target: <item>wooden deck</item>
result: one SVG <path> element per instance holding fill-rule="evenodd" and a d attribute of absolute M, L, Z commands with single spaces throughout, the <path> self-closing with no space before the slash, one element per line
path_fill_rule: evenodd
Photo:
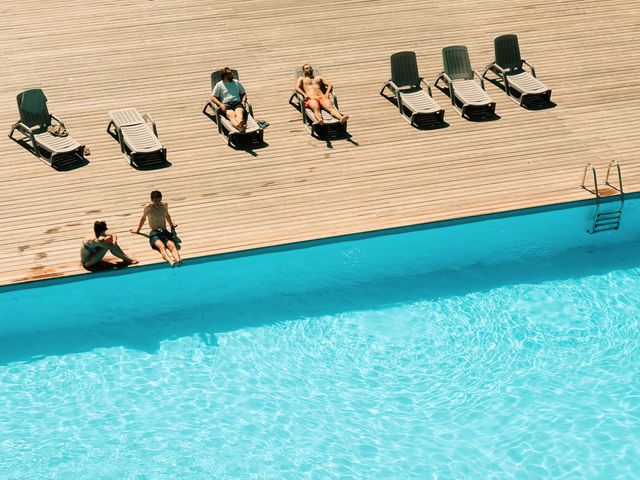
<path fill-rule="evenodd" d="M 609 160 L 621 162 L 626 191 L 640 191 L 640 27 L 640 2 L 628 0 L 575 0 L 562 2 L 502 1 L 401 2 L 349 0 L 294 2 L 279 0 L 217 1 L 198 0 L 102 1 L 90 7 L 78 0 L 25 1 L 2 4 L 0 79 L 0 125 L 5 133 L 0 145 L 0 284 L 82 273 L 78 258 L 80 239 L 90 230 L 94 220 L 105 219 L 125 249 L 147 264 L 161 260 L 144 238 L 127 233 L 136 224 L 151 189 L 161 189 L 179 226 L 184 258 L 587 198 L 579 183 L 587 161 L 596 164 L 603 179 Z M 435 98 L 446 110 L 447 128 L 425 132 L 410 127 L 378 92 L 389 76 L 389 54 L 406 49 L 416 51 L 421 72 L 431 83 L 441 68 L 441 47 L 456 44 L 468 45 L 473 66 L 480 69 L 492 59 L 493 37 L 505 33 L 517 33 L 524 57 L 536 66 L 538 76 L 553 89 L 554 108 L 530 112 L 510 102 L 498 87 L 487 83 L 487 90 L 497 103 L 498 121 L 472 122 L 459 118 L 442 92 L 434 89 Z M 18 117 L 15 95 L 27 87 L 43 87 L 52 112 L 63 120 L 74 137 L 92 148 L 89 165 L 70 171 L 56 172 L 5 135 Z M 272 124 L 265 132 L 266 147 L 252 152 L 230 149 L 217 134 L 215 124 L 200 112 L 209 94 L 209 73 L 227 64 L 238 69 L 255 109 L 255 116 Z M 287 101 L 294 82 L 293 69 L 306 61 L 321 67 L 324 75 L 334 82 L 342 110 L 351 115 L 349 127 L 353 142 L 338 139 L 329 144 L 311 138 Z M 136 171 L 122 159 L 117 142 L 107 135 L 108 110 L 130 106 L 153 115 L 172 167 L 153 171 Z"/>

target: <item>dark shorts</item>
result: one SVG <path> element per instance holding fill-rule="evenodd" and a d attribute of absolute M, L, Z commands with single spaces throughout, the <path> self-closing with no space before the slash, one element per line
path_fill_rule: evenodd
<path fill-rule="evenodd" d="M 227 110 L 236 111 L 234 110 L 240 107 L 244 110 L 244 104 L 243 106 L 242 102 L 229 102 L 231 103 L 226 103 L 224 104 Z"/>
<path fill-rule="evenodd" d="M 166 246 L 169 241 L 175 241 L 175 236 L 173 232 L 160 228 L 162 229 L 156 229 L 150 232 L 149 238 L 149 242 L 152 248 L 157 250 L 155 244 L 158 239 Z"/>

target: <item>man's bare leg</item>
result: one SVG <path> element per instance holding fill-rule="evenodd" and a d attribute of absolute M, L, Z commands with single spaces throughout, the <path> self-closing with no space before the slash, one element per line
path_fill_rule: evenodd
<path fill-rule="evenodd" d="M 343 124 L 347 122 L 349 117 L 341 114 L 335 107 L 333 103 L 329 98 L 325 97 L 322 101 L 322 108 L 326 110 L 332 116 L 337 119 Z"/>
<path fill-rule="evenodd" d="M 170 240 L 167 242 L 167 246 L 176 262 L 180 265 L 182 264 L 182 261 L 178 250 L 176 244 L 172 241 Z"/>
<path fill-rule="evenodd" d="M 135 259 L 130 257 L 126 254 L 124 252 L 118 244 L 117 241 L 117 237 L 115 234 L 111 234 L 105 237 L 105 242 L 101 242 L 100 245 L 106 247 L 110 253 L 127 263 L 133 264 L 137 264 L 139 262 Z"/>
<path fill-rule="evenodd" d="M 167 253 L 164 243 L 160 240 L 159 239 L 154 242 L 154 245 L 160 253 L 163 259 L 166 261 L 173 267 L 175 262 L 171 259 Z"/>
<path fill-rule="evenodd" d="M 97 247 L 95 251 L 85 259 L 82 262 L 82 264 L 85 268 L 94 266 L 99 263 L 109 250 L 109 247 Z"/>
<path fill-rule="evenodd" d="M 243 119 L 243 114 L 244 110 L 242 108 L 238 108 L 234 111 L 228 110 L 226 111 L 227 117 L 235 128 L 242 132 L 246 129 Z"/>
<path fill-rule="evenodd" d="M 316 122 L 320 125 L 324 125 L 324 121 L 322 115 L 320 103 L 316 100 L 311 98 L 308 102 L 308 106 L 312 111 L 316 120 Z"/>

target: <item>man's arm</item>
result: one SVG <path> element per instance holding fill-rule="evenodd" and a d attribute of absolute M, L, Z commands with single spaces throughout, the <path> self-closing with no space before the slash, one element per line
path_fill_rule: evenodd
<path fill-rule="evenodd" d="M 168 204 L 165 204 L 165 219 L 166 219 L 171 230 L 175 230 L 175 229 L 177 226 L 177 224 L 174 224 L 169 213 L 168 206 Z"/>
<path fill-rule="evenodd" d="M 219 100 L 218 96 L 219 96 L 221 92 L 220 93 L 221 88 L 219 88 L 219 84 L 215 84 L 213 91 L 212 89 L 211 101 L 219 108 L 224 112 L 226 111 L 226 108 L 223 103 Z"/>
<path fill-rule="evenodd" d="M 296 83 L 295 90 L 295 91 L 301 95 L 306 98 L 307 97 L 306 93 L 303 88 L 303 77 L 299 77 Z"/>
<path fill-rule="evenodd" d="M 138 227 L 135 229 L 132 228 L 130 231 L 135 234 L 139 234 L 147 218 L 147 208 L 145 207 L 144 211 L 143 209 L 143 214 L 139 223 Z"/>
<path fill-rule="evenodd" d="M 321 76 L 320 81 L 325 87 L 326 90 L 325 91 L 324 95 L 328 98 L 333 88 L 333 84 L 322 77 Z"/>

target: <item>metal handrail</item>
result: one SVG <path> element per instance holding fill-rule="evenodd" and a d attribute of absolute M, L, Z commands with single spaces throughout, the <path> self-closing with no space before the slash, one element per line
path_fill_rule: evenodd
<path fill-rule="evenodd" d="M 619 163 L 615 160 L 614 160 L 610 162 L 607 171 L 606 179 L 605 183 L 612 188 L 613 188 L 621 193 L 621 195 L 624 195 L 623 186 L 622 182 L 621 169 Z M 618 174 L 619 188 L 617 188 L 610 183 L 609 184 L 609 179 L 611 168 L 615 164 Z"/>
<path fill-rule="evenodd" d="M 584 172 L 583 177 L 581 184 L 581 187 L 586 190 L 596 195 L 597 201 L 600 198 L 597 179 L 596 170 L 593 164 L 589 163 L 586 164 Z M 585 185 L 586 178 L 587 174 L 587 171 L 589 167 L 591 167 L 594 183 L 595 188 L 595 192 L 592 190 L 588 189 Z"/>

